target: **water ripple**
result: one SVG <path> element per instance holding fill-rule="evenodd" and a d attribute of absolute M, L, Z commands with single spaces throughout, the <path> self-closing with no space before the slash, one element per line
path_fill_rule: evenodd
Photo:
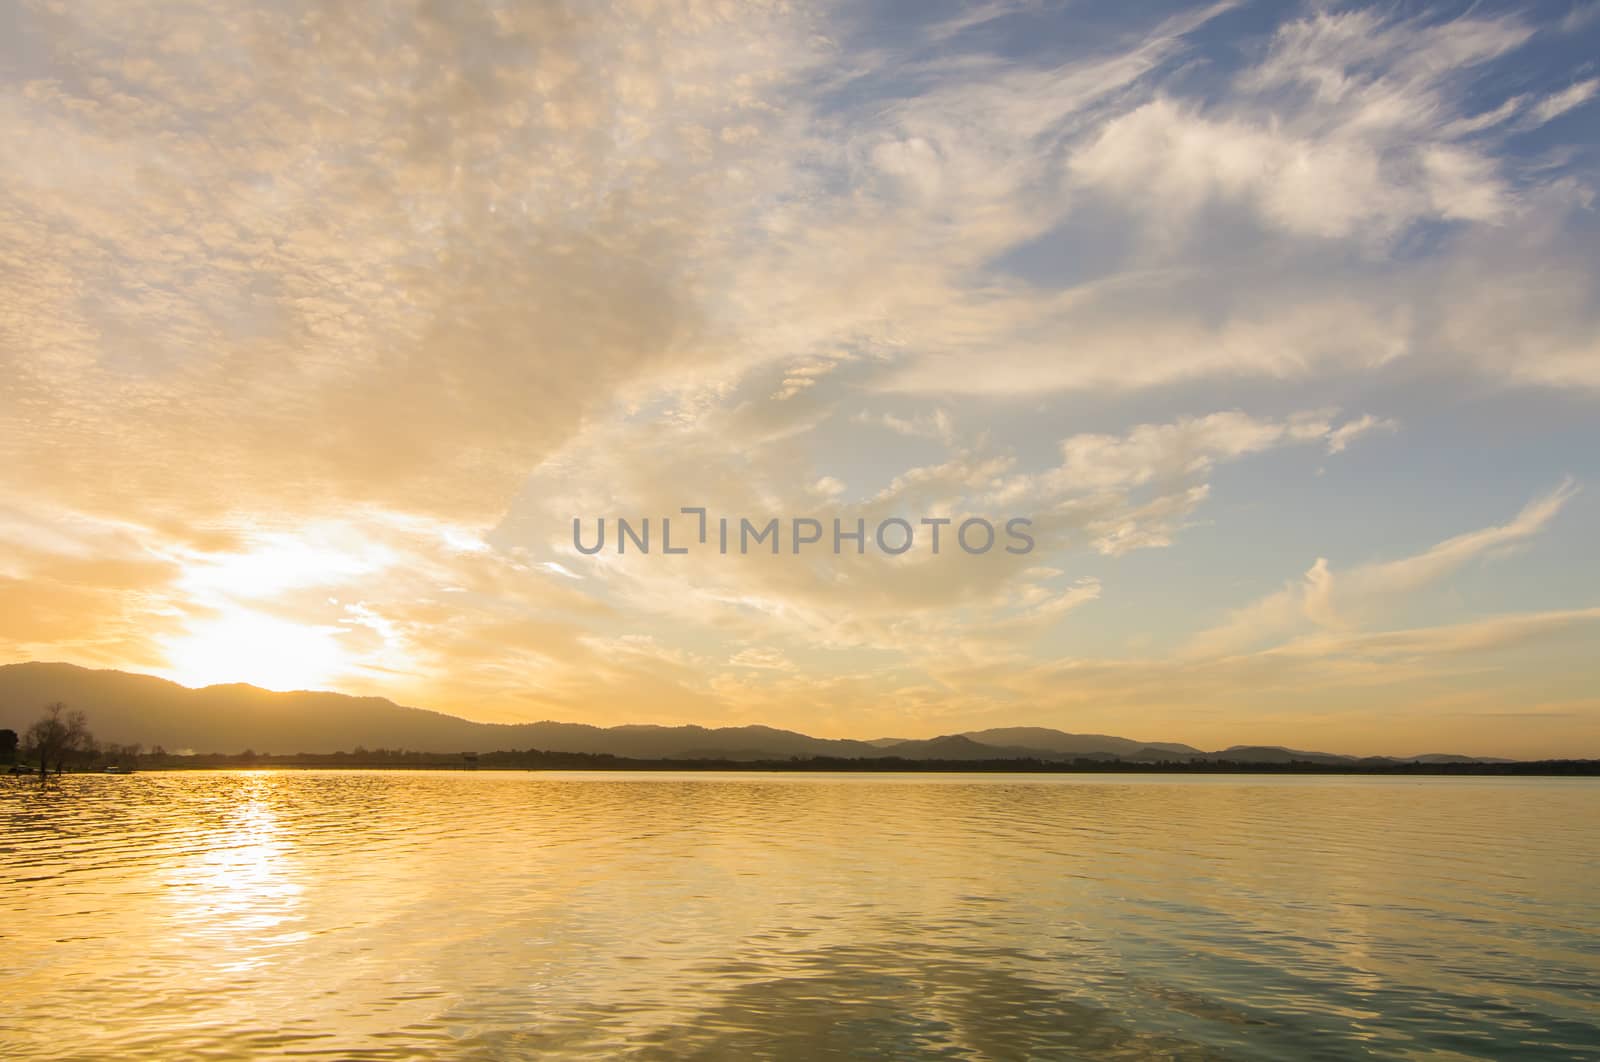
<path fill-rule="evenodd" d="M 58 785 L 0 778 L 0 1058 L 142 1057 L 369 1059 L 581 1057 L 666 1058 L 1575 1058 L 1600 1056 L 1599 786 L 1590 780 L 700 775 L 263 771 L 68 777 Z"/>

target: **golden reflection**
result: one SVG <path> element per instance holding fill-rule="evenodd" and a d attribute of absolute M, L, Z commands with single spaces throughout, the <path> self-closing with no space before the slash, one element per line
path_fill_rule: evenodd
<path fill-rule="evenodd" d="M 169 880 L 171 898 L 180 905 L 180 935 L 219 950 L 216 969 L 236 973 L 261 966 L 272 948 L 302 939 L 304 934 L 283 930 L 297 916 L 303 889 L 291 840 L 275 807 L 279 778 L 269 771 L 244 772 L 237 778 L 241 789 L 230 800 L 215 828 L 203 829 L 190 846 L 191 857 L 178 866 Z"/>

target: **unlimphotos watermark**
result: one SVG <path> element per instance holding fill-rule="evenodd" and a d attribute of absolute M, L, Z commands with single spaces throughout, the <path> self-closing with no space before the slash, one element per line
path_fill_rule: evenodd
<path fill-rule="evenodd" d="M 998 547 L 1013 555 L 1031 554 L 1036 543 L 1029 532 L 1033 519 L 1021 516 L 1006 518 L 1000 526 L 985 517 L 923 517 L 913 520 L 898 516 L 883 519 L 870 529 L 865 518 L 831 518 L 831 529 L 817 517 L 768 517 L 758 522 L 742 516 L 709 518 L 705 507 L 682 507 L 678 514 L 695 518 L 695 526 L 674 543 L 671 517 L 662 516 L 656 524 L 660 535 L 652 540 L 652 518 L 612 518 L 613 544 L 616 554 L 651 554 L 653 546 L 660 554 L 679 555 L 713 547 L 721 555 L 768 551 L 772 554 L 826 553 L 831 542 L 831 554 L 844 554 L 848 543 L 856 554 L 866 554 L 869 544 L 885 555 L 898 556 L 919 548 L 937 556 L 953 542 L 962 554 L 983 555 Z M 594 518 L 592 535 L 585 532 L 585 519 L 573 517 L 573 545 L 581 554 L 594 555 L 607 549 L 608 521 L 605 517 Z"/>

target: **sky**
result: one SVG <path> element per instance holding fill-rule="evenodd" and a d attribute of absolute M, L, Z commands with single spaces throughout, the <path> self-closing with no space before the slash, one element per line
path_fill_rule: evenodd
<path fill-rule="evenodd" d="M 376 694 L 477 719 L 776 725 L 825 736 L 918 737 L 1004 725 L 1038 725 L 1200 745 L 1271 744 L 1354 753 L 1600 756 L 1600 215 L 1600 3 L 1110 4 L 658 0 L 556 3 L 0 3 L 0 661 L 53 660 L 155 673 L 192 686 L 227 682 Z M 780 553 L 715 549 L 720 518 L 780 521 Z M 998 545 L 981 555 L 950 546 L 955 527 L 978 517 L 996 524 Z M 698 506 L 712 522 L 708 545 L 664 555 L 660 521 L 690 542 Z M 616 553 L 616 518 L 653 524 L 652 551 Z M 877 548 L 872 529 L 898 516 L 917 534 L 904 554 Z M 867 526 L 867 549 L 830 549 L 833 520 Z M 791 551 L 795 517 L 824 527 L 823 545 Z M 1034 548 L 1007 553 L 1004 521 L 1024 517 Z M 574 548 L 575 518 L 589 544 L 602 517 L 613 537 L 594 555 Z M 922 519 L 952 519 L 934 555 Z"/>

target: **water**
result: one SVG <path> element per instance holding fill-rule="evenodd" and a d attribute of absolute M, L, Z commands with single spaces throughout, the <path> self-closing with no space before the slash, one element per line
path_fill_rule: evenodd
<path fill-rule="evenodd" d="M 58 790 L 0 778 L 0 1058 L 482 1058 L 561 1056 L 640 1058 L 1600 1058 L 1600 784 L 1590 780 L 1063 776 L 328 772 L 172 772 L 65 779 Z"/>

